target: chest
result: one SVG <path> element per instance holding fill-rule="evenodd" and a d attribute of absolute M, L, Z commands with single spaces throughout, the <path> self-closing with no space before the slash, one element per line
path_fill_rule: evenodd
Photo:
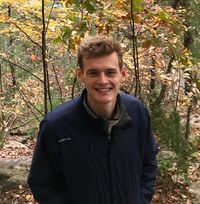
<path fill-rule="evenodd" d="M 80 128 L 78 131 L 74 130 L 69 133 L 65 137 L 63 134 L 63 138 L 68 138 L 59 144 L 63 163 L 66 163 L 68 169 L 72 172 L 81 170 L 85 174 L 91 173 L 95 169 L 96 172 L 105 171 L 105 172 L 109 170 L 117 172 L 121 172 L 125 173 L 131 168 L 140 168 L 142 159 L 142 144 L 141 137 L 138 130 L 134 125 L 129 128 L 124 129 L 114 127 L 109 135 L 105 134 L 101 131 L 92 128 L 86 127 L 80 131 Z"/>

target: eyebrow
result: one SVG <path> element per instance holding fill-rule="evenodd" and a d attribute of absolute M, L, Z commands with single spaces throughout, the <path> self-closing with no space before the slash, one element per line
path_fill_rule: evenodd
<path fill-rule="evenodd" d="M 87 73 L 92 72 L 96 72 L 98 70 L 94 68 L 90 68 L 92 69 L 89 69 L 85 72 Z"/>
<path fill-rule="evenodd" d="M 107 68 L 106 71 L 117 71 L 117 69 L 115 68 Z"/>
<path fill-rule="evenodd" d="M 116 68 L 107 68 L 103 71 L 116 71 Z M 95 68 L 91 68 L 87 70 L 87 72 L 94 71 L 99 71 L 99 70 Z"/>

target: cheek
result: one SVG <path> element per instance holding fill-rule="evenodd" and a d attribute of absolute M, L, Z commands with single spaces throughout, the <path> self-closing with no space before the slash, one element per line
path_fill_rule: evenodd
<path fill-rule="evenodd" d="M 93 81 L 89 80 L 85 80 L 85 86 L 90 87 L 93 85 Z"/>
<path fill-rule="evenodd" d="M 122 81 L 122 78 L 119 78 L 115 79 L 113 83 L 117 86 L 121 86 L 120 85 Z"/>

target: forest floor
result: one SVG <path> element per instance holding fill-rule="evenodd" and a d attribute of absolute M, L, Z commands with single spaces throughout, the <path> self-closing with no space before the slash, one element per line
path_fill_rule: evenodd
<path fill-rule="evenodd" d="M 189 184 L 186 183 L 179 180 L 174 180 L 170 174 L 168 174 L 163 177 L 158 177 L 156 185 L 156 190 L 155 194 L 153 198 L 153 203 L 156 204 L 200 204 L 200 203 L 194 201 L 194 195 L 189 192 Z M 29 189 L 26 185 L 21 184 L 14 189 L 5 192 L 0 189 L 0 204 L 36 204 L 31 193 Z M 8 145 L 4 147 L 4 148 L 0 150 L 0 158 L 6 158 L 11 159 L 20 158 L 24 158 L 32 156 L 33 151 L 35 144 L 35 138 L 26 141 L 22 146 L 14 147 L 14 145 Z M 188 178 L 190 179 L 190 183 L 200 181 L 200 160 L 198 162 L 190 166 L 188 173 Z M 192 136 L 197 136 L 199 139 L 200 133 L 200 119 L 199 112 L 195 112 L 199 114 L 194 114 L 193 121 L 194 125 L 192 127 Z M 10 136 L 6 138 L 6 143 L 19 142 L 19 143 L 24 140 L 24 136 Z M 199 147 L 198 151 L 200 154 L 200 140 L 198 139 Z M 23 148 L 24 144 L 27 148 Z"/>

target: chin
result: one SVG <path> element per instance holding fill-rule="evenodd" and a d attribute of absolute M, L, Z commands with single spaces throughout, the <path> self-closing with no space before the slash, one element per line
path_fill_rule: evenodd
<path fill-rule="evenodd" d="M 100 98 L 96 98 L 95 102 L 96 100 L 96 103 L 107 104 L 112 102 L 116 99 L 114 97 L 110 98 L 112 97 L 107 98 L 109 97 L 104 97 L 106 98 L 102 97 Z"/>

